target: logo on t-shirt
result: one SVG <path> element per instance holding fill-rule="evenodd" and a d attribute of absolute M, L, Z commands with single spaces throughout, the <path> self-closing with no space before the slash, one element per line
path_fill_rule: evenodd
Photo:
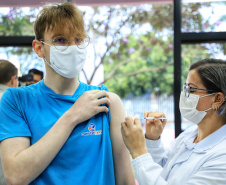
<path fill-rule="evenodd" d="M 80 135 L 82 136 L 97 135 L 101 135 L 102 134 L 102 130 L 96 131 L 96 125 L 92 123 L 90 124 L 89 124 L 88 128 L 89 132 L 85 132 Z"/>

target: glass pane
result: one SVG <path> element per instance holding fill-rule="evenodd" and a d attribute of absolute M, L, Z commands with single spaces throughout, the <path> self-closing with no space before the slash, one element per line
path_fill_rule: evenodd
<path fill-rule="evenodd" d="M 211 58 L 222 59 L 226 60 L 226 43 L 214 43 L 208 44 L 210 43 L 207 43 L 203 44 L 198 44 L 182 45 L 182 75 L 181 80 L 182 84 L 186 82 L 186 80 L 189 70 L 189 66 L 193 63 L 200 60 L 207 58 Z M 189 121 L 182 117 L 182 129 L 184 130 L 194 124 L 190 122 Z"/>
<path fill-rule="evenodd" d="M 21 76 L 23 74 L 27 74 L 29 69 L 34 68 L 44 71 L 44 62 L 39 58 L 38 57 L 33 50 L 32 47 L 0 47 L 0 59 L 4 59 L 8 60 L 14 64 L 19 70 L 19 76 Z"/>
<path fill-rule="evenodd" d="M 214 2 L 191 3 L 183 3 L 182 6 L 182 32 L 201 32 L 222 31 L 226 31 L 226 16 L 225 14 L 226 2 L 216 2 L 212 1 Z"/>
<path fill-rule="evenodd" d="M 32 36 L 34 35 L 33 30 L 33 23 L 36 18 L 39 8 L 4 8 L 0 7 L 0 36 Z"/>
<path fill-rule="evenodd" d="M 174 128 L 174 104 L 173 95 L 164 93 L 165 94 L 147 93 L 146 94 L 142 96 L 128 97 L 122 98 L 122 101 L 127 115 L 129 115 L 133 117 L 142 117 L 144 112 L 147 110 L 152 111 L 158 111 L 162 112 L 166 115 L 167 121 L 163 134 L 161 136 L 163 142 L 165 146 L 169 146 L 170 142 L 174 139 L 175 135 Z M 141 120 L 143 127 L 144 131 L 145 129 L 145 120 Z"/>
<path fill-rule="evenodd" d="M 95 56 L 105 56 L 102 58 L 104 69 L 104 84 L 108 87 L 110 91 L 117 94 L 121 97 L 127 115 L 134 117 L 141 117 L 146 110 L 153 111 L 157 110 L 165 113 L 168 120 L 168 122 L 162 136 L 165 145 L 169 145 L 169 143 L 174 137 L 174 112 L 173 92 L 173 32 L 172 28 L 173 20 L 173 9 L 172 5 L 141 5 L 137 6 L 126 6 L 98 7 L 94 15 L 92 15 L 93 21 L 89 27 L 95 29 L 95 35 L 99 33 L 98 38 L 95 42 L 91 43 L 97 53 Z M 104 53 L 110 45 L 109 52 Z M 143 127 L 144 129 L 144 120 L 142 120 Z M 88 11 L 86 15 L 93 11 Z M 96 60 L 97 65 L 100 60 Z M 92 31 L 89 35 L 93 35 Z"/>

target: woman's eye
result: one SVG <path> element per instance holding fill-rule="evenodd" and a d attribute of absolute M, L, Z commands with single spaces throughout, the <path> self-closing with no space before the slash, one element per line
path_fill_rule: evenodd
<path fill-rule="evenodd" d="M 190 93 L 194 93 L 195 91 L 196 90 L 192 88 L 194 87 L 190 87 Z"/>

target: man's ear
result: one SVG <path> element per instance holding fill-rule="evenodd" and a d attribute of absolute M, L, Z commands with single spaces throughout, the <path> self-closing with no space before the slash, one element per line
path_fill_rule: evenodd
<path fill-rule="evenodd" d="M 218 110 L 226 100 L 226 99 L 223 93 L 221 92 L 219 92 L 215 94 L 213 102 L 212 107 L 214 110 Z"/>
<path fill-rule="evenodd" d="M 43 58 L 44 56 L 43 52 L 42 51 L 42 43 L 41 42 L 37 40 L 33 40 L 32 45 L 35 52 L 38 56 L 38 57 Z"/>
<path fill-rule="evenodd" d="M 11 87 L 18 87 L 17 75 L 14 75 L 10 78 L 12 79 L 8 82 L 8 86 Z"/>

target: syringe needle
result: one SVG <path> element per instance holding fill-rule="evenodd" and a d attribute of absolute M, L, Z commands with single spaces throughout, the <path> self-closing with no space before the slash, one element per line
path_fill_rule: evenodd
<path fill-rule="evenodd" d="M 139 119 L 157 119 L 154 117 L 139 117 Z M 160 117 L 162 118 L 157 118 L 163 120 L 167 119 L 168 118 Z"/>

